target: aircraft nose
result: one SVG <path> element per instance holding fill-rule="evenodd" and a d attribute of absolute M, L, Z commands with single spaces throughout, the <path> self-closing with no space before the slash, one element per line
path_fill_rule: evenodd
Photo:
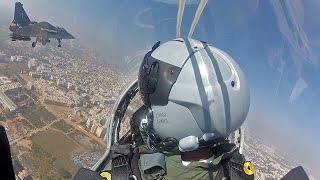
<path fill-rule="evenodd" d="M 65 39 L 75 39 L 75 37 L 69 33 L 65 30 L 64 29 Z"/>
<path fill-rule="evenodd" d="M 75 39 L 75 37 L 69 33 L 67 33 L 68 38 L 71 39 Z"/>
<path fill-rule="evenodd" d="M 75 39 L 75 37 L 69 33 L 68 33 L 70 37 L 70 39 Z"/>

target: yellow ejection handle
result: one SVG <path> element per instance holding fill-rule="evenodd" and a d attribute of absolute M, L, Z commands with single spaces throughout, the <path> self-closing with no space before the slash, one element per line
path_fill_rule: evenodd
<path fill-rule="evenodd" d="M 111 173 L 107 171 L 103 171 L 105 172 L 101 172 L 100 175 L 102 177 L 106 178 L 107 180 L 111 180 L 112 178 L 111 177 Z"/>
<path fill-rule="evenodd" d="M 251 175 L 252 175 L 256 176 L 256 172 L 253 164 L 249 161 L 247 163 L 246 161 L 243 165 L 243 169 L 246 174 L 250 176 Z"/>

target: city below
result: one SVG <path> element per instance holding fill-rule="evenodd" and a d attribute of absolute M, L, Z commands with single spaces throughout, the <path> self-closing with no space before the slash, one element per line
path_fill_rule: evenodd
<path fill-rule="evenodd" d="M 255 136 L 252 131 L 246 128 L 245 131 L 244 149 L 244 153 L 246 157 L 246 159 L 251 161 L 254 163 L 257 175 L 256 179 L 261 180 L 278 180 L 282 178 L 291 170 L 297 167 L 301 167 L 302 165 L 304 171 L 307 175 L 310 180 L 315 180 L 316 178 L 312 176 L 313 173 L 303 165 L 295 160 L 292 156 L 287 154 L 276 147 L 268 144 L 263 141 L 260 137 Z M 299 176 L 300 175 L 304 173 L 299 172 Z M 293 179 L 298 179 L 297 177 Z M 288 179 L 283 179 L 286 180 Z"/>
<path fill-rule="evenodd" d="M 1 43 L 0 56 L 0 124 L 5 127 L 10 143 L 14 161 L 13 161 L 17 179 L 26 179 L 30 178 L 43 179 L 48 175 L 53 179 L 69 179 L 74 175 L 79 167 L 91 167 L 101 156 L 105 150 L 108 122 L 112 106 L 124 87 L 133 79 L 97 58 L 93 52 L 88 49 L 79 46 L 71 48 L 69 44 L 62 48 L 49 46 L 33 49 L 23 42 L 8 42 Z"/>

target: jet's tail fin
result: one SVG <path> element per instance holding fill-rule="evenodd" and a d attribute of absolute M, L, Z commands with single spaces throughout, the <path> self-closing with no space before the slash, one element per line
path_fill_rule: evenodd
<path fill-rule="evenodd" d="M 18 24 L 20 26 L 25 26 L 29 24 L 30 22 L 30 20 L 28 16 L 23 7 L 22 3 L 18 2 L 15 3 L 15 7 L 14 18 L 13 23 Z"/>

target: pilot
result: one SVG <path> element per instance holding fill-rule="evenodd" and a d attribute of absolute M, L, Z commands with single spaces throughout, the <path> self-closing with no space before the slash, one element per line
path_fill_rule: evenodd
<path fill-rule="evenodd" d="M 131 120 L 132 144 L 115 144 L 112 148 L 111 179 L 141 179 L 145 180 L 154 179 L 176 180 L 197 179 L 254 179 L 255 171 L 253 166 L 239 151 L 237 146 L 227 139 L 229 135 L 239 129 L 245 120 L 249 109 L 250 101 L 248 85 L 244 74 L 237 63 L 225 52 L 205 42 L 192 39 L 175 39 L 161 44 L 157 43 L 153 46 L 152 50 L 145 55 L 139 71 L 138 81 L 140 95 L 144 105 L 135 112 Z"/>

